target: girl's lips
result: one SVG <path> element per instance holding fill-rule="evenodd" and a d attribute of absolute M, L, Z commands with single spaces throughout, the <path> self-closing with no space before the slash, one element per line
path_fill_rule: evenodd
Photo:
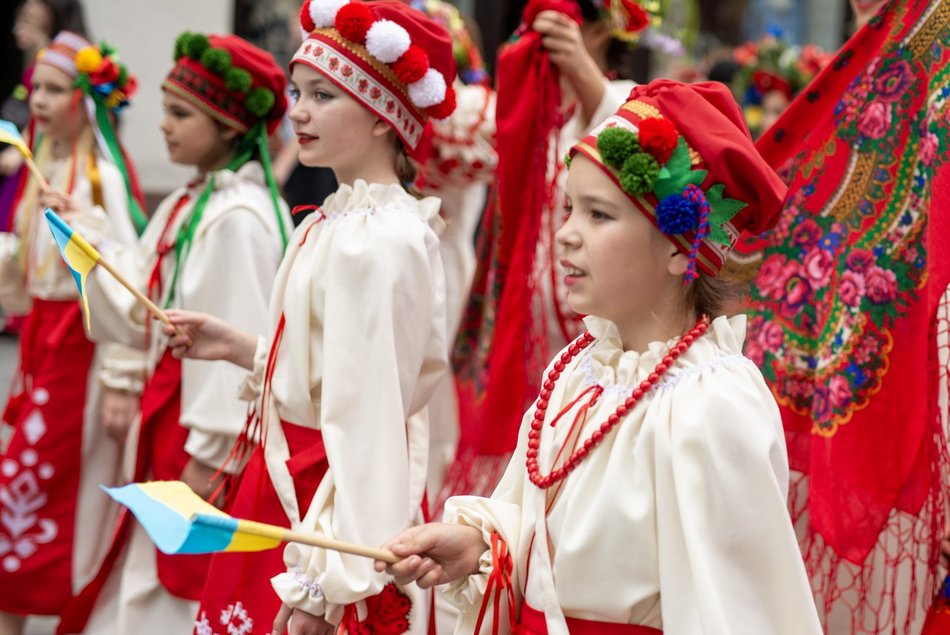
<path fill-rule="evenodd" d="M 318 137 L 297 133 L 298 144 L 302 146 L 307 144 L 319 138 Z"/>

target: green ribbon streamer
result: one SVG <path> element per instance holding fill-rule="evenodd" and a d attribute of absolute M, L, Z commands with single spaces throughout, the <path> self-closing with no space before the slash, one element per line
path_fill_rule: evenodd
<path fill-rule="evenodd" d="M 287 232 L 281 213 L 276 182 L 273 176 L 266 143 L 267 137 L 263 121 L 258 121 L 240 140 L 233 156 L 225 169 L 236 172 L 258 153 L 265 172 L 265 178 L 270 192 L 282 239 L 282 249 L 285 249 L 288 241 Z M 190 252 L 191 244 L 208 202 L 214 190 L 215 176 L 213 172 L 194 205 L 187 221 L 183 223 L 176 238 L 176 252 L 175 267 L 165 302 L 165 308 L 170 308 L 182 264 Z"/>
<path fill-rule="evenodd" d="M 126 162 L 109 116 L 108 109 L 102 97 L 97 94 L 91 94 L 95 106 L 96 122 L 110 152 L 114 163 L 122 175 L 126 190 L 130 217 L 138 235 L 141 235 L 148 223 L 148 219 L 133 193 L 131 181 Z"/>

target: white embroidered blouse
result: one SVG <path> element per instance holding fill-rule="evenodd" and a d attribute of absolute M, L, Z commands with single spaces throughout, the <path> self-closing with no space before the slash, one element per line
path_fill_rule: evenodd
<path fill-rule="evenodd" d="M 491 498 L 458 497 L 448 500 L 445 519 L 482 528 L 487 545 L 493 529 L 507 541 L 514 559 L 514 585 L 532 607 L 544 611 L 551 635 L 568 634 L 564 616 L 661 628 L 666 635 L 725 634 L 816 635 L 822 632 L 787 509 L 788 463 L 779 411 L 757 367 L 741 354 L 746 318 L 716 318 L 705 333 L 679 358 L 659 383 L 565 479 L 547 515 L 545 493 L 529 481 L 525 465 L 527 434 L 535 409 L 526 412 L 517 447 L 504 477 Z M 672 343 L 652 343 L 644 353 L 623 350 L 615 325 L 590 316 L 584 322 L 596 341 L 568 363 L 553 391 L 542 430 L 538 460 L 542 474 L 548 474 L 577 411 L 587 400 L 582 399 L 552 428 L 553 419 L 584 390 L 597 384 L 604 390 L 583 425 L 579 444 L 584 442 L 663 358 Z M 472 633 L 492 562 L 486 551 L 480 573 L 449 586 L 447 595 L 462 608 L 457 633 Z"/>

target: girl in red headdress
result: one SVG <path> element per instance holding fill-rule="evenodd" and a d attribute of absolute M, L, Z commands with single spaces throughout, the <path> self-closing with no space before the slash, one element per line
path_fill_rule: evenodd
<path fill-rule="evenodd" d="M 196 168 L 195 179 L 163 200 L 135 248 L 119 248 L 106 242 L 99 247 L 104 255 L 159 306 L 205 311 L 231 321 L 252 332 L 265 333 L 267 301 L 291 224 L 270 172 L 266 140 L 286 109 L 284 73 L 269 54 L 236 37 L 184 33 L 175 41 L 175 64 L 162 85 L 164 114 L 161 126 L 172 162 Z M 183 480 L 205 498 L 213 498 L 212 476 L 219 470 L 236 471 L 228 459 L 246 418 L 246 407 L 235 391 L 241 372 L 231 367 L 173 358 L 166 338 L 126 290 L 98 268 L 87 282 L 92 336 L 101 341 L 120 341 L 139 350 L 138 358 L 107 359 L 107 368 L 117 379 L 104 404 L 103 423 L 126 445 L 122 481 Z M 106 554 L 99 570 L 67 607 L 59 628 L 60 633 L 187 632 L 193 625 L 211 556 L 170 557 L 157 552 L 140 526 L 125 514 L 102 534 L 100 552 Z"/>
<path fill-rule="evenodd" d="M 219 320 L 201 314 L 172 312 L 172 319 L 187 335 L 172 338 L 181 355 L 226 360 L 251 371 L 244 393 L 258 405 L 247 440 L 260 443 L 245 470 L 231 513 L 357 543 L 376 544 L 424 518 L 428 429 L 425 406 L 446 368 L 444 281 L 436 231 L 441 229 L 438 198 L 416 198 L 403 187 L 415 178 L 409 156 L 424 156 L 428 118 L 445 118 L 453 112 L 455 67 L 449 35 L 424 14 L 397 1 L 307 0 L 300 15 L 307 36 L 290 64 L 296 103 L 290 111 L 304 165 L 332 167 L 340 187 L 295 230 L 271 299 L 271 335 L 260 341 Z M 284 549 L 253 554 L 217 553 L 195 628 L 196 633 L 261 632 L 277 620 L 274 630 L 282 634 L 289 617 L 291 634 L 322 633 L 341 627 L 347 632 L 389 628 L 380 632 L 428 632 L 431 597 L 416 587 L 402 590 L 364 558 L 293 544 Z"/>
<path fill-rule="evenodd" d="M 135 90 L 134 78 L 115 59 L 115 51 L 104 44 L 98 48 L 79 35 L 64 30 L 39 54 L 32 77 L 30 128 L 35 159 L 51 190 L 23 170 L 13 209 L 12 232 L 0 234 L 0 305 L 8 314 L 28 314 L 20 338 L 20 363 L 16 381 L 4 413 L 4 421 L 14 429 L 12 437 L 0 456 L 0 612 L 0 634 L 20 632 L 23 614 L 56 615 L 74 591 L 96 569 L 95 537 L 81 529 L 99 521 L 107 509 L 95 483 L 114 483 L 119 449 L 100 430 L 96 416 L 102 388 L 96 378 L 104 358 L 117 351 L 112 346 L 97 346 L 86 338 L 75 280 L 61 258 L 41 213 L 47 206 L 64 215 L 80 232 L 92 238 L 132 244 L 145 222 L 135 178 L 113 126 L 114 118 Z"/>
<path fill-rule="evenodd" d="M 629 101 L 572 149 L 568 183 L 568 219 L 556 235 L 571 308 L 585 315 L 585 331 L 554 358 L 524 419 L 513 459 L 492 498 L 456 497 L 446 503 L 446 523 L 413 528 L 386 543 L 403 560 L 389 568 L 399 582 L 417 581 L 424 587 L 451 582 L 447 594 L 461 607 L 457 632 L 512 632 L 533 634 L 766 633 L 774 635 L 817 635 L 821 630 L 786 505 L 788 467 L 779 411 L 757 367 L 741 354 L 745 317 L 727 317 L 722 295 L 728 288 L 716 277 L 731 246 L 742 230 L 759 231 L 773 224 L 786 188 L 754 149 L 740 110 L 726 87 L 718 83 L 688 84 L 660 80 L 633 90 Z"/>

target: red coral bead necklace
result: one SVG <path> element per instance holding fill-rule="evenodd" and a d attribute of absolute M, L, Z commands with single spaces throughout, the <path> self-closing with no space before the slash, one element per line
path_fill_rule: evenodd
<path fill-rule="evenodd" d="M 541 489 L 547 489 L 562 480 L 582 462 L 588 455 L 639 401 L 645 395 L 656 385 L 664 374 L 695 340 L 702 336 L 708 328 L 711 319 L 706 315 L 702 315 L 694 326 L 677 341 L 644 381 L 640 383 L 593 434 L 565 460 L 563 464 L 546 475 L 540 473 L 538 462 L 541 432 L 548 405 L 556 383 L 564 369 L 580 352 L 594 342 L 595 338 L 589 331 L 578 337 L 559 358 L 549 372 L 535 403 L 535 410 L 529 432 L 526 465 L 531 482 Z"/>

